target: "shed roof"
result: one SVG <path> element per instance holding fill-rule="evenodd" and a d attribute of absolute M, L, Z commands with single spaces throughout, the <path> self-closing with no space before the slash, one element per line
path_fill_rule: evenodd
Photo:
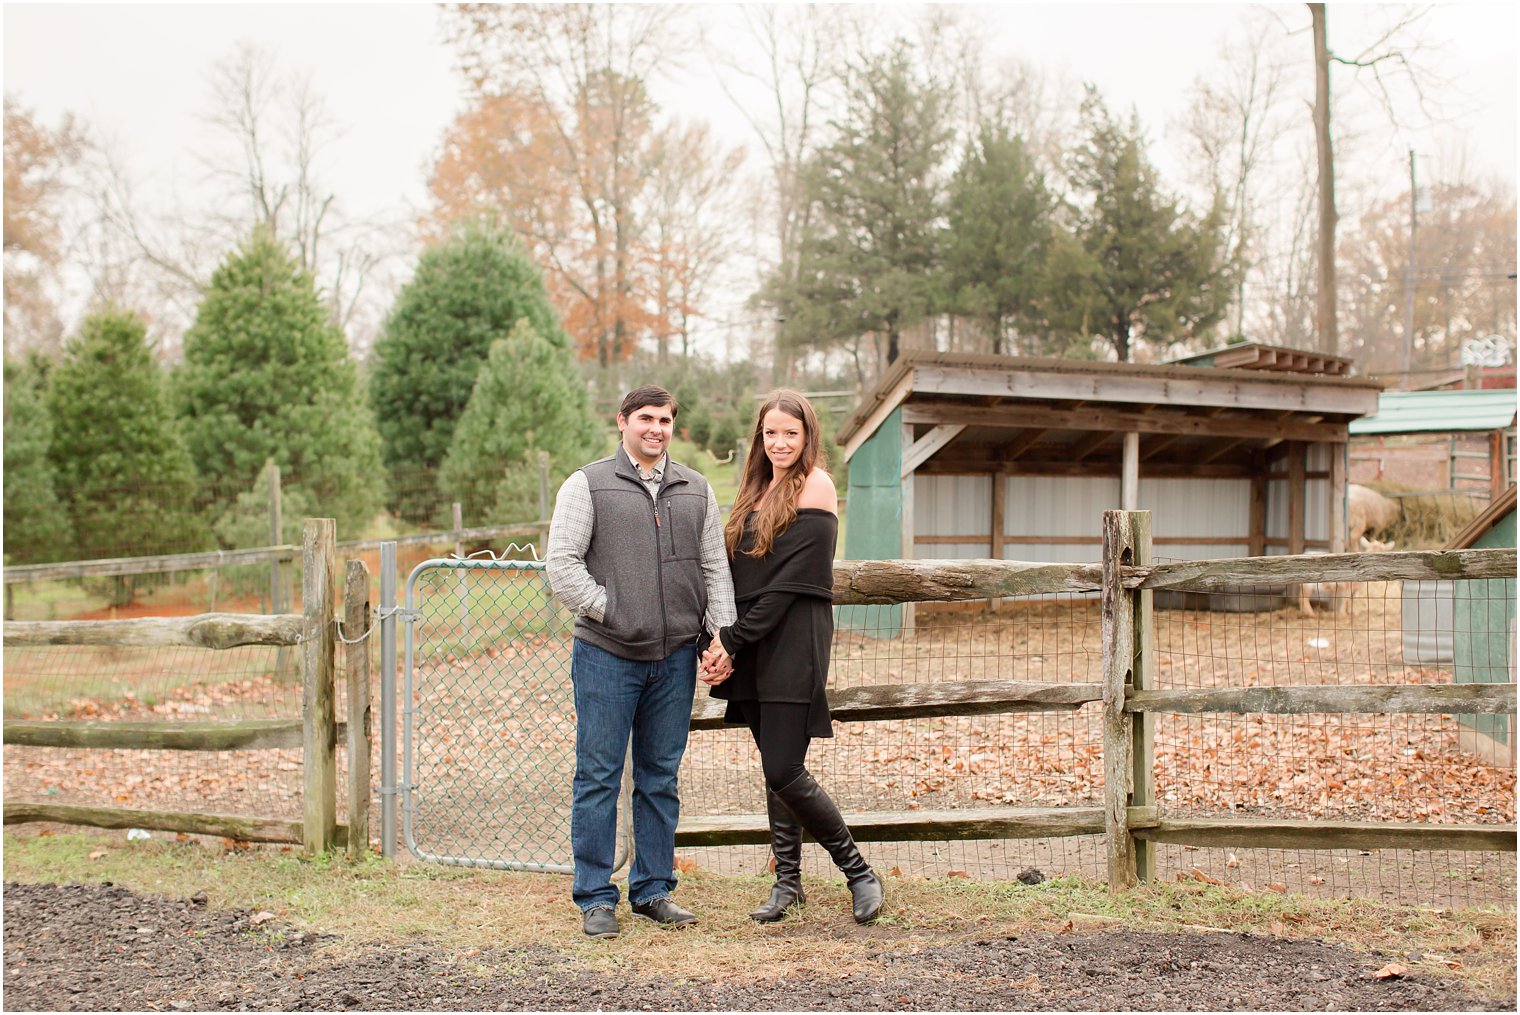
<path fill-rule="evenodd" d="M 1517 498 L 1515 485 L 1511 484 L 1506 490 L 1443 547 L 1444 550 L 1469 549 L 1502 518 L 1515 511 Z"/>
<path fill-rule="evenodd" d="M 1474 390 L 1385 391 L 1380 396 L 1376 413 L 1352 422 L 1350 429 L 1352 436 L 1400 433 L 1466 431 L 1486 431 L 1506 428 L 1514 425 L 1516 418 L 1516 392 L 1512 389 Z"/>
<path fill-rule="evenodd" d="M 901 405 L 903 422 L 914 427 L 915 452 L 906 459 L 928 470 L 965 473 L 998 470 L 1059 474 L 1119 463 L 1124 433 L 1140 433 L 1142 471 L 1206 476 L 1224 469 L 1232 475 L 1254 463 L 1256 453 L 1287 441 L 1346 441 L 1349 420 L 1375 410 L 1381 384 L 1366 379 L 1257 369 L 1228 369 L 1177 364 L 1142 364 L 914 351 L 904 355 L 861 402 L 836 436 L 848 459 Z"/>

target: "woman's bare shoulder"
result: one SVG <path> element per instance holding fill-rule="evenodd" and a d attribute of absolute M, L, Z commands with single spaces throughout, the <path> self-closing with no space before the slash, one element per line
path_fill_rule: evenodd
<path fill-rule="evenodd" d="M 837 514 L 838 506 L 837 492 L 831 476 L 821 468 L 815 468 L 808 476 L 798 499 L 798 509 L 807 508 L 824 510 Z"/>

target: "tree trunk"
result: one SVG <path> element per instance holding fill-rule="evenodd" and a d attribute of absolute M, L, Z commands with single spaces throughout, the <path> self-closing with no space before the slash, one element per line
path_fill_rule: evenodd
<path fill-rule="evenodd" d="M 1329 71 L 1330 55 L 1327 42 L 1325 3 L 1310 3 L 1315 51 L 1316 93 L 1313 115 L 1316 137 L 1318 176 L 1318 286 L 1315 315 L 1317 347 L 1320 352 L 1334 355 L 1338 352 L 1335 238 L 1338 219 L 1334 194 L 1334 169 L 1330 123 L 1330 92 Z"/>

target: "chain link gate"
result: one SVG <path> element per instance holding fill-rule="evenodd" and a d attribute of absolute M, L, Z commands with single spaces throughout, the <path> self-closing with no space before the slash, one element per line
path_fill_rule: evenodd
<path fill-rule="evenodd" d="M 407 580 L 404 611 L 393 611 L 405 621 L 401 799 L 403 842 L 417 858 L 450 865 L 571 873 L 570 818 L 576 720 L 570 674 L 573 617 L 553 599 L 542 562 L 471 559 L 429 559 L 415 566 Z M 624 769 L 623 824 L 613 868 L 625 865 L 631 841 L 628 769 Z"/>

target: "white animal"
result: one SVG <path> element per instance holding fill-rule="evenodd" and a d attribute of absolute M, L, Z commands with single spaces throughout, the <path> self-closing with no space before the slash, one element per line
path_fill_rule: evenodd
<path fill-rule="evenodd" d="M 1316 599 L 1328 602 L 1333 613 L 1343 613 L 1347 617 L 1352 616 L 1352 605 L 1360 583 L 1351 581 L 1337 582 L 1309 582 L 1299 585 L 1299 607 L 1302 615 L 1313 616 L 1311 601 Z M 1385 552 L 1394 548 L 1395 541 L 1385 542 L 1359 537 L 1359 547 L 1363 553 L 1376 553 Z"/>
<path fill-rule="evenodd" d="M 1393 525 L 1401 515 L 1402 509 L 1400 502 L 1385 497 L 1370 488 L 1351 483 L 1348 488 L 1347 516 L 1348 522 L 1348 542 L 1354 545 L 1366 534 L 1379 532 Z"/>

